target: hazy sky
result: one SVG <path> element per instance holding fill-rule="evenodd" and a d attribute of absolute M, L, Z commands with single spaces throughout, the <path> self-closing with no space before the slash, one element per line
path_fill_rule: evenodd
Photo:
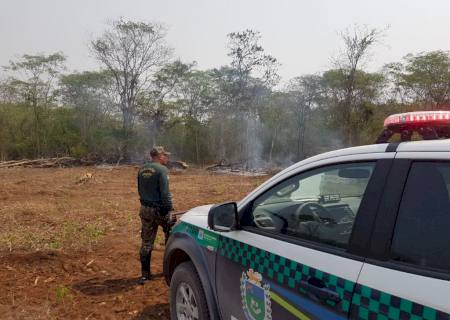
<path fill-rule="evenodd" d="M 173 0 L 121 0 L 0 0 L 0 66 L 7 65 L 8 61 L 26 53 L 50 53 L 61 51 L 68 56 L 68 69 L 84 70 L 98 68 L 97 62 L 91 57 L 87 46 L 90 40 L 107 28 L 107 22 L 122 16 L 129 19 L 161 22 L 168 26 L 167 42 L 175 49 L 175 55 L 186 62 L 195 60 L 202 69 L 217 67 L 229 63 L 226 48 L 227 33 L 250 28 L 262 32 L 262 43 L 267 52 L 276 57 L 281 64 L 280 73 L 284 80 L 298 75 L 322 71 L 331 66 L 330 59 L 338 53 L 341 43 L 337 33 L 354 24 L 365 24 L 371 27 L 383 28 L 389 25 L 383 45 L 379 45 L 375 48 L 369 68 L 375 70 L 388 62 L 398 61 L 406 54 L 440 49 L 450 50 L 450 0 L 435 1 L 397 0 L 316 0 L 312 1 L 262 0 Z"/>

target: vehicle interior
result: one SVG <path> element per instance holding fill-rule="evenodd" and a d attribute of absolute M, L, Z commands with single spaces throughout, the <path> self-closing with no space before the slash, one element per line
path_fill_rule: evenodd
<path fill-rule="evenodd" d="M 341 168 L 334 169 L 304 177 L 294 177 L 275 187 L 255 201 L 253 207 L 253 223 L 255 227 L 268 231 L 309 240 L 317 241 L 345 248 L 349 240 L 355 218 L 366 187 L 372 172 L 372 166 L 367 164 L 364 166 Z"/>

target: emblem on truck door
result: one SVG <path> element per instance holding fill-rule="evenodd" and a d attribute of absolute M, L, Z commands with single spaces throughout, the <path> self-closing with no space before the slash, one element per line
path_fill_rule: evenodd
<path fill-rule="evenodd" d="M 263 283 L 262 275 L 259 273 L 250 268 L 247 272 L 243 272 L 241 278 L 240 285 L 243 309 L 247 320 L 271 320 L 272 316 L 270 292 L 270 286 Z"/>

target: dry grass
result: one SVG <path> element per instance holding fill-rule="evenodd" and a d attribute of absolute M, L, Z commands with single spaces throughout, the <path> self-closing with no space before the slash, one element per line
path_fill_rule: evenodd
<path fill-rule="evenodd" d="M 135 179 L 136 167 L 120 167 L 113 170 L 106 170 L 90 168 L 55 169 L 6 169 L 0 170 L 1 187 L 4 191 L 0 197 L 0 217 L 4 223 L 0 224 L 0 251 L 56 249 L 91 249 L 101 237 L 117 228 L 124 227 L 135 229 L 139 227 L 138 206 Z M 201 171 L 189 171 L 185 174 L 179 174 L 171 176 L 171 184 L 177 210 L 185 210 L 202 204 L 240 198 L 242 194 L 255 187 L 266 178 L 252 178 L 236 176 L 210 176 Z M 85 175 L 85 171 L 92 174 L 92 178 L 80 185 L 79 177 Z"/>
<path fill-rule="evenodd" d="M 82 248 L 91 249 L 102 236 L 118 227 L 136 223 L 135 214 L 129 209 L 132 198 L 126 196 L 133 193 L 131 187 L 127 190 L 114 183 L 115 177 L 128 173 L 132 173 L 133 168 L 126 170 L 119 169 L 114 171 L 94 170 L 94 178 L 83 184 L 78 184 L 80 172 L 88 169 L 26 169 L 4 170 L 0 171 L 1 187 L 6 192 L 1 196 L 0 217 L 7 223 L 0 224 L 0 250 L 24 250 L 74 248 Z"/>
<path fill-rule="evenodd" d="M 37 250 L 71 248 L 76 249 L 81 247 L 90 250 L 108 231 L 112 229 L 112 222 L 102 218 L 98 218 L 96 222 L 86 222 L 71 220 L 65 221 L 57 227 L 51 226 L 46 227 L 44 226 L 39 227 L 25 226 L 18 224 L 11 227 L 4 231 L 0 234 L 0 247 L 2 250 L 6 247 L 10 252 L 14 250 Z"/>

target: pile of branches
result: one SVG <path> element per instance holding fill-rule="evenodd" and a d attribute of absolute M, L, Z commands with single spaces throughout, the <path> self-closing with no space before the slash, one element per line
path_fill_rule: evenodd
<path fill-rule="evenodd" d="M 168 168 L 174 170 L 184 170 L 188 168 L 189 166 L 186 162 L 182 161 L 172 161 L 172 160 L 168 162 L 167 165 Z"/>
<path fill-rule="evenodd" d="M 93 165 L 97 163 L 97 161 L 93 159 L 88 159 L 69 157 L 57 157 L 55 158 L 44 158 L 31 160 L 27 159 L 7 161 L 0 162 L 0 168 L 26 167 L 41 168 L 64 167 L 82 166 Z"/>
<path fill-rule="evenodd" d="M 245 162 L 237 163 L 229 163 L 225 160 L 221 160 L 219 163 L 208 167 L 205 169 L 215 174 L 227 174 L 234 175 L 257 176 L 268 175 L 266 168 L 262 167 L 256 168 L 248 168 L 248 166 Z"/>
<path fill-rule="evenodd" d="M 97 165 L 111 163 L 102 158 L 92 154 L 82 158 L 68 157 L 40 158 L 41 159 L 26 159 L 6 161 L 0 161 L 0 168 L 26 167 L 39 168 L 61 168 L 65 167 L 86 166 Z M 177 171 L 178 170 L 184 170 L 188 168 L 188 164 L 182 161 L 170 161 L 168 164 L 169 169 Z M 116 166 L 119 165 L 119 161 L 117 161 Z"/>

